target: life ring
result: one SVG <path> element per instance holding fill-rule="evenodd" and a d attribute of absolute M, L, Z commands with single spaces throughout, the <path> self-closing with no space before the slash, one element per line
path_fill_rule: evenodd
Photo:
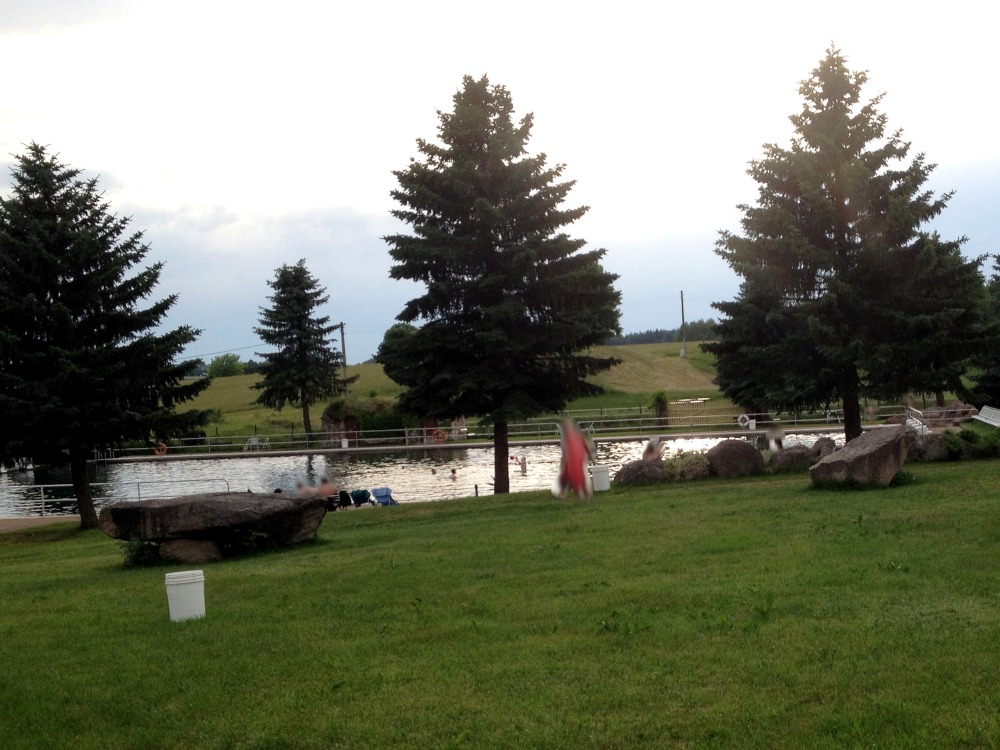
<path fill-rule="evenodd" d="M 443 443 L 446 439 L 446 434 L 442 429 L 437 429 L 432 432 L 431 436 L 435 443 Z"/>
<path fill-rule="evenodd" d="M 160 440 L 153 449 L 154 455 L 161 457 L 166 455 L 167 451 L 167 446 Z"/>

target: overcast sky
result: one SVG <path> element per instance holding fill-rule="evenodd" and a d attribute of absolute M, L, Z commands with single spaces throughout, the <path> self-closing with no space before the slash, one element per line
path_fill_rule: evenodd
<path fill-rule="evenodd" d="M 756 186 L 744 173 L 765 142 L 789 144 L 789 116 L 802 107 L 797 89 L 833 42 L 847 57 L 851 68 L 869 71 L 868 95 L 886 93 L 880 109 L 937 168 L 930 187 L 957 193 L 936 226 L 945 237 L 968 236 L 968 256 L 1000 251 L 1000 139 L 996 139 L 998 6 L 969 2 L 781 2 L 689 4 L 529 2 L 213 2 L 209 0 L 4 0 L 0 5 L 0 46 L 5 80 L 0 101 L 0 190 L 8 190 L 11 158 L 32 140 L 47 145 L 66 163 L 98 176 L 113 209 L 147 234 L 150 261 L 165 261 L 159 293 L 181 295 L 167 323 L 203 329 L 191 356 L 235 350 L 246 359 L 262 349 L 253 331 L 276 268 L 303 259 L 332 296 L 325 314 L 346 324 L 348 361 L 355 363 L 373 355 L 386 329 L 419 287 L 387 278 L 391 262 L 382 236 L 399 230 L 390 216 L 393 170 L 406 168 L 418 138 L 436 139 L 437 109 L 449 110 L 463 75 L 487 76 L 511 91 L 517 115 L 535 113 L 531 151 L 567 165 L 566 176 L 577 181 L 568 203 L 591 207 L 570 233 L 608 251 L 605 267 L 619 276 L 624 331 L 678 327 L 683 289 L 688 320 L 713 316 L 711 302 L 734 297 L 739 281 L 712 251 L 718 230 L 738 228 L 738 203 L 755 201 Z"/>

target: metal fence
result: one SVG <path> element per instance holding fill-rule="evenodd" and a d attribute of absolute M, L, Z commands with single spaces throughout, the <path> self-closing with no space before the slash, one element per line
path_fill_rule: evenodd
<path fill-rule="evenodd" d="M 97 508 L 106 503 L 131 500 L 142 500 L 142 487 L 151 485 L 166 486 L 164 490 L 157 490 L 156 494 L 158 498 L 172 497 L 187 493 L 186 490 L 175 485 L 203 484 L 208 486 L 217 485 L 220 491 L 223 484 L 227 492 L 230 491 L 229 481 L 223 478 L 204 478 L 206 479 L 140 481 L 125 484 L 102 482 L 93 482 L 89 485 L 94 496 L 94 501 Z M 16 504 L 26 510 L 38 508 L 42 517 L 50 515 L 49 509 L 56 505 L 58 509 L 55 515 L 65 515 L 63 506 L 75 505 L 76 501 L 72 484 L 44 484 L 40 485 L 25 485 L 18 488 L 21 496 Z M 136 494 L 130 493 L 134 485 Z M 112 493 L 111 488 L 118 490 Z"/>
<path fill-rule="evenodd" d="M 663 435 L 668 436 L 672 433 L 703 432 L 745 429 L 756 423 L 758 427 L 765 425 L 787 429 L 842 425 L 842 410 L 834 409 L 812 412 L 764 414 L 744 414 L 730 404 L 711 403 L 703 398 L 670 402 L 666 414 L 657 415 L 648 407 L 626 407 L 568 411 L 560 415 L 574 420 L 592 437 Z M 466 427 L 439 426 L 318 434 L 307 442 L 304 433 L 291 433 L 218 436 L 172 440 L 167 447 L 171 455 L 216 454 L 253 454 L 271 452 L 417 446 L 454 445 L 465 441 L 490 442 L 493 438 L 493 424 L 470 424 Z M 507 425 L 511 440 L 544 440 L 558 438 L 558 416 L 549 415 Z M 143 445 L 94 452 L 95 461 L 152 456 L 151 447 Z M 906 407 L 899 405 L 878 405 L 864 410 L 865 421 L 876 422 L 906 414 Z"/>

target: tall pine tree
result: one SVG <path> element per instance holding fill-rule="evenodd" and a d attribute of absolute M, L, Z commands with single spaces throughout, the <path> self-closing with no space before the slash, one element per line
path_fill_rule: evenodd
<path fill-rule="evenodd" d="M 0 200 L 0 452 L 4 457 L 31 456 L 36 462 L 62 464 L 68 461 L 83 527 L 96 527 L 97 517 L 91 495 L 87 464 L 95 448 L 116 445 L 126 440 L 165 439 L 204 423 L 207 413 L 193 410 L 177 413 L 174 408 L 205 388 L 208 380 L 188 380 L 199 361 L 176 362 L 176 357 L 199 333 L 186 325 L 163 333 L 154 333 L 177 298 L 175 294 L 143 307 L 158 281 L 162 266 L 159 262 L 129 275 L 149 251 L 140 232 L 125 234 L 130 220 L 113 216 L 97 187 L 97 179 L 80 180 L 80 170 L 67 167 L 41 145 L 31 143 L 12 169 L 14 186 L 10 195 Z"/>
<path fill-rule="evenodd" d="M 993 275 L 988 285 L 987 325 L 983 343 L 973 357 L 973 363 L 978 370 L 972 377 L 974 388 L 973 398 L 977 406 L 989 405 L 1000 408 L 1000 255 L 994 255 Z"/>
<path fill-rule="evenodd" d="M 427 292 L 411 300 L 396 318 L 418 326 L 409 336 L 386 337 L 379 355 L 389 376 L 408 388 L 400 398 L 401 408 L 421 417 L 446 418 L 475 415 L 494 425 L 495 493 L 508 492 L 508 421 L 562 409 L 569 399 L 601 392 L 585 378 L 614 366 L 618 360 L 592 356 L 588 350 L 618 332 L 620 294 L 612 287 L 616 277 L 600 267 L 605 250 L 582 251 L 585 241 L 568 237 L 564 228 L 584 215 L 587 209 L 561 207 L 574 182 L 560 180 L 565 166 L 548 167 L 545 155 L 529 156 L 525 150 L 533 122 L 530 113 L 514 124 L 512 99 L 506 88 L 466 76 L 449 112 L 439 112 L 439 144 L 417 140 L 421 158 L 395 174 L 400 187 L 391 194 L 402 207 L 392 213 L 412 228 L 412 234 L 389 235 L 392 277 L 425 283 Z"/>
<path fill-rule="evenodd" d="M 983 294 L 978 261 L 965 261 L 959 250 L 964 238 L 949 242 L 921 228 L 942 211 L 951 195 L 936 197 L 923 187 L 933 167 L 920 154 L 907 163 L 909 147 L 898 132 L 885 136 L 887 117 L 876 109 L 882 96 L 861 102 L 866 73 L 849 71 L 841 52 L 832 48 L 800 88 L 805 103 L 801 113 L 790 118 L 796 132 L 788 149 L 766 144 L 764 158 L 751 163 L 749 173 L 759 184 L 757 205 L 743 205 L 742 234 L 722 232 L 716 250 L 744 280 L 737 300 L 715 304 L 725 317 L 719 322 L 717 343 L 704 347 L 718 356 L 721 388 L 735 401 L 758 408 L 795 409 L 842 401 L 847 439 L 861 433 L 860 401 L 864 397 L 897 397 L 909 391 L 933 393 L 962 389 L 960 378 L 980 331 Z"/>
<path fill-rule="evenodd" d="M 274 292 L 270 297 L 271 307 L 261 309 L 260 326 L 253 329 L 264 342 L 276 347 L 277 351 L 257 354 L 263 358 L 258 370 L 262 378 L 254 387 L 261 392 L 256 402 L 274 409 L 282 409 L 287 403 L 301 408 L 307 447 L 311 444 L 313 434 L 309 411 L 310 405 L 344 390 L 347 384 L 339 375 L 343 362 L 342 355 L 335 347 L 330 336 L 339 326 L 329 324 L 329 316 L 318 316 L 318 309 L 329 301 L 326 291 L 309 272 L 303 259 L 293 266 L 285 265 L 276 270 L 274 280 L 268 282 Z"/>

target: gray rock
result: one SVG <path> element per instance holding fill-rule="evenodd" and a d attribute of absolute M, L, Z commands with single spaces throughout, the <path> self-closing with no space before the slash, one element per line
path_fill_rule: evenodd
<path fill-rule="evenodd" d="M 104 533 L 113 538 L 127 540 L 134 538 L 154 542 L 165 542 L 178 539 L 195 540 L 208 540 L 221 544 L 242 540 L 249 536 L 260 535 L 279 545 L 289 545 L 313 539 L 327 511 L 325 499 L 320 497 L 296 498 L 289 495 L 238 493 L 213 493 L 172 498 L 115 503 L 102 508 L 98 524 Z"/>
<path fill-rule="evenodd" d="M 665 463 L 658 459 L 651 461 L 636 460 L 623 465 L 616 474 L 614 480 L 616 485 L 624 486 L 650 484 L 664 481 L 667 477 Z"/>
<path fill-rule="evenodd" d="M 843 484 L 888 486 L 905 462 L 907 453 L 906 427 L 900 425 L 872 429 L 851 441 L 847 445 L 822 459 L 810 468 L 810 475 L 814 485 Z"/>
<path fill-rule="evenodd" d="M 837 443 L 831 438 L 824 436 L 819 438 L 811 447 L 810 451 L 813 457 L 814 462 L 819 459 L 823 458 L 837 450 Z"/>
<path fill-rule="evenodd" d="M 806 471 L 817 459 L 811 448 L 803 445 L 796 445 L 774 453 L 770 457 L 768 462 L 772 471 L 779 472 Z"/>
<path fill-rule="evenodd" d="M 712 475 L 723 478 L 738 478 L 759 474 L 763 468 L 763 457 L 760 451 L 745 440 L 730 439 L 722 441 L 710 449 L 706 454 Z"/>
<path fill-rule="evenodd" d="M 932 433 L 928 433 L 916 437 L 916 452 L 920 459 L 927 462 L 932 462 L 947 461 L 951 459 L 946 440 L 942 434 Z"/>

